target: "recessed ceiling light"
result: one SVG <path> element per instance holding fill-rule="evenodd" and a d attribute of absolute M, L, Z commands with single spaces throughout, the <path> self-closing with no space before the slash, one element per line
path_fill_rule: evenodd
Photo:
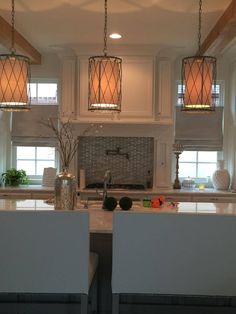
<path fill-rule="evenodd" d="M 109 35 L 110 38 L 115 39 L 120 39 L 122 36 L 118 33 L 113 33 Z"/>

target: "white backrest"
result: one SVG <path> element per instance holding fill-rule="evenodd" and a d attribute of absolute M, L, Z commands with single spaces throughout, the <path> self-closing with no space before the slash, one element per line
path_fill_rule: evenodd
<path fill-rule="evenodd" d="M 88 293 L 88 272 L 89 250 L 89 220 L 87 212 L 71 211 L 0 211 L 0 292 L 35 293 Z"/>
<path fill-rule="evenodd" d="M 166 294 L 205 295 L 236 296 L 236 217 L 210 214 L 173 214 L 125 212 L 115 212 L 113 217 L 113 248 L 112 293 L 143 293 Z"/>

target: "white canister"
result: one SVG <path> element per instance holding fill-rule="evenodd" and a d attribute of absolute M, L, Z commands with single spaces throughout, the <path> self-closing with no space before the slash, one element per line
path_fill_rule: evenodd
<path fill-rule="evenodd" d="M 230 176 L 228 170 L 224 169 L 224 160 L 221 160 L 217 161 L 217 170 L 213 173 L 212 178 L 213 187 L 217 190 L 227 190 L 229 189 L 230 181 Z"/>

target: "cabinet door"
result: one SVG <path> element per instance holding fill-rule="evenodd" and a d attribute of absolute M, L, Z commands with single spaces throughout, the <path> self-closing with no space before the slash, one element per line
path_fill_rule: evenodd
<path fill-rule="evenodd" d="M 54 192 L 41 193 L 33 192 L 35 193 L 31 193 L 31 199 L 36 199 L 45 200 L 50 199 L 54 197 Z"/>
<path fill-rule="evenodd" d="M 5 192 L 7 193 L 1 192 L 0 195 L 0 199 L 29 199 L 31 198 L 31 194 L 30 193 L 20 192 L 19 193 L 13 192 Z"/>
<path fill-rule="evenodd" d="M 76 114 L 75 107 L 75 98 L 76 76 L 76 58 L 72 57 L 67 57 L 69 58 L 64 58 L 62 61 L 62 99 L 60 107 L 60 114 L 62 118 L 73 119 L 74 119 Z"/>
<path fill-rule="evenodd" d="M 157 64 L 157 68 L 158 78 L 156 83 L 156 87 L 158 91 L 157 104 L 157 112 L 156 117 L 157 121 L 160 121 L 167 124 L 171 124 L 173 121 L 172 99 L 172 73 L 171 69 L 172 65 L 170 60 L 160 60 Z"/>
<path fill-rule="evenodd" d="M 121 119 L 125 119 L 129 118 L 143 120 L 150 119 L 154 118 L 153 91 L 154 73 L 154 59 L 151 57 L 138 57 L 134 58 L 123 58 L 122 95 L 122 110 L 120 115 Z"/>
<path fill-rule="evenodd" d="M 154 68 L 154 57 L 122 57 L 122 99 L 121 112 L 119 116 L 119 120 L 130 120 L 137 121 L 154 120 L 153 92 Z M 87 118 L 100 120 L 112 117 L 110 113 L 90 112 L 88 110 L 88 58 L 80 58 L 78 63 L 79 79 L 79 94 L 77 98 L 79 101 L 79 110 L 77 114 L 77 118 Z"/>

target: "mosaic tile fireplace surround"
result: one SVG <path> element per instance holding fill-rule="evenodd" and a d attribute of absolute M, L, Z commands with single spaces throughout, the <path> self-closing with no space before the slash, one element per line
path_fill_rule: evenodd
<path fill-rule="evenodd" d="M 153 176 L 154 150 L 154 138 L 150 137 L 112 137 L 90 136 L 80 137 L 78 152 L 78 171 L 83 168 L 85 171 L 86 186 L 89 184 L 99 183 L 103 182 L 104 175 L 106 170 L 110 170 L 112 177 L 112 184 L 142 184 L 145 188 L 150 181 L 152 186 Z"/>

